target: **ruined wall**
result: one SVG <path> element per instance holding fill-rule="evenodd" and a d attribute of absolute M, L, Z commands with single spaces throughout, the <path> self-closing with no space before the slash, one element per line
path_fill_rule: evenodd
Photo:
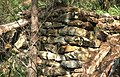
<path fill-rule="evenodd" d="M 39 40 L 38 45 L 41 45 L 37 48 L 39 49 L 38 56 L 39 56 L 41 60 L 39 61 L 38 70 L 40 77 L 44 76 L 57 77 L 82 77 L 86 74 L 85 70 L 91 65 L 91 62 L 100 50 L 101 44 L 109 41 L 111 37 L 108 37 L 113 35 L 111 34 L 115 34 L 114 32 L 118 31 L 119 33 L 119 27 L 114 25 L 117 24 L 119 18 L 110 16 L 102 15 L 98 15 L 94 13 L 90 12 L 78 10 L 76 12 L 75 8 L 71 10 L 63 10 L 68 12 L 64 12 L 61 14 L 57 14 L 54 16 L 48 17 L 46 22 L 41 26 L 40 32 L 40 36 Z"/>
<path fill-rule="evenodd" d="M 42 36 L 40 36 L 41 46 L 39 53 L 40 58 L 43 59 L 43 64 L 41 65 L 47 65 L 40 68 L 44 69 L 43 74 L 52 75 L 60 75 L 69 74 L 73 72 L 73 75 L 75 71 L 73 71 L 81 68 L 83 63 L 88 61 L 91 56 L 90 57 L 89 50 L 91 49 L 96 50 L 98 49 L 101 43 L 101 41 L 97 39 L 94 32 L 92 31 L 88 31 L 84 29 L 74 26 L 70 26 L 63 24 L 59 23 L 55 23 L 53 24 L 50 22 L 46 22 L 47 23 L 43 26 L 45 27 L 45 25 L 50 27 L 48 28 L 50 29 L 41 29 L 42 33 L 41 32 Z M 51 30 L 50 28 L 51 25 Z M 56 27 L 58 28 L 55 28 Z"/>

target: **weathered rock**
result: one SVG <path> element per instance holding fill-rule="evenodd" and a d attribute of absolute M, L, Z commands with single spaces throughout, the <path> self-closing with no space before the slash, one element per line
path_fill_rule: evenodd
<path fill-rule="evenodd" d="M 64 55 L 62 55 L 56 54 L 55 62 L 56 61 L 65 61 L 66 59 Z"/>
<path fill-rule="evenodd" d="M 60 67 L 60 63 L 54 61 L 48 60 L 42 60 L 41 64 L 46 66 L 59 67 Z"/>
<path fill-rule="evenodd" d="M 58 30 L 56 29 L 47 29 L 47 34 L 45 35 L 52 36 L 58 36 L 59 34 L 58 35 Z"/>
<path fill-rule="evenodd" d="M 72 20 L 74 21 L 70 21 L 68 24 L 68 25 L 73 26 L 74 26 L 88 30 L 93 30 L 94 28 L 94 26 L 89 22 L 84 22 L 80 20 Z"/>
<path fill-rule="evenodd" d="M 42 43 L 51 44 L 59 43 L 62 44 L 67 44 L 64 38 L 65 37 L 60 36 L 56 37 L 50 37 L 42 36 L 41 35 L 40 40 Z"/>
<path fill-rule="evenodd" d="M 72 77 L 82 77 L 82 73 L 72 73 L 72 75 L 71 73 Z"/>
<path fill-rule="evenodd" d="M 96 52 L 100 49 L 98 48 L 90 48 L 89 46 L 88 51 Z"/>
<path fill-rule="evenodd" d="M 92 40 L 96 37 L 94 32 L 93 31 L 89 31 L 89 33 L 88 31 L 85 37 L 89 39 L 90 40 Z"/>
<path fill-rule="evenodd" d="M 45 29 L 41 28 L 39 34 L 43 36 L 58 36 L 59 34 L 57 29 Z"/>
<path fill-rule="evenodd" d="M 61 36 L 55 37 L 49 37 L 41 36 L 40 39 L 42 43 L 50 44 L 54 44 L 59 43 L 64 45 L 68 43 L 68 44 L 80 46 L 89 47 L 99 47 L 100 43 L 101 43 L 98 39 L 94 39 L 90 40 L 84 37 L 74 36 L 75 37 L 69 36 L 64 36 L 66 37 Z"/>
<path fill-rule="evenodd" d="M 93 42 L 93 46 L 92 45 L 88 47 L 93 47 L 97 48 L 100 47 L 101 43 L 101 41 L 97 39 L 93 39 L 92 44 Z"/>
<path fill-rule="evenodd" d="M 76 37 L 78 36 L 70 37 L 72 36 L 69 36 L 65 37 L 65 40 L 68 44 L 77 45 L 81 46 L 83 41 L 82 37 Z"/>
<path fill-rule="evenodd" d="M 64 55 L 66 58 L 66 60 L 77 60 L 84 61 L 84 62 L 88 61 L 91 56 L 90 55 L 87 49 L 80 47 L 79 48 L 79 49 L 74 51 L 74 52 L 65 53 Z"/>
<path fill-rule="evenodd" d="M 48 51 L 46 56 L 48 60 L 51 60 L 56 58 L 56 54 L 49 52 Z"/>
<path fill-rule="evenodd" d="M 85 22 L 83 23 L 83 27 L 85 30 L 92 31 L 93 31 L 95 26 L 94 26 L 89 22 Z"/>
<path fill-rule="evenodd" d="M 76 26 L 82 28 L 82 26 L 84 22 L 80 20 L 74 20 L 68 23 L 68 25 L 72 26 Z"/>
<path fill-rule="evenodd" d="M 20 35 L 20 38 L 19 36 L 18 41 L 13 45 L 15 46 L 12 50 L 16 52 L 16 53 L 21 51 L 17 50 L 23 46 L 26 46 L 27 48 L 27 37 L 24 33 L 23 31 Z"/>
<path fill-rule="evenodd" d="M 65 26 L 67 26 L 61 23 L 53 22 L 45 22 L 44 26 L 43 24 L 42 27 L 43 28 L 50 28 L 48 29 L 52 28 L 52 29 L 56 28 L 60 28 Z"/>
<path fill-rule="evenodd" d="M 39 41 L 43 43 L 47 43 L 47 37 L 43 36 L 42 35 L 39 39 Z"/>
<path fill-rule="evenodd" d="M 39 51 L 38 54 L 39 55 L 41 59 L 47 59 L 47 52 L 45 51 Z"/>
<path fill-rule="evenodd" d="M 48 59 L 49 60 L 62 61 L 66 60 L 65 56 L 63 55 L 61 55 L 49 52 L 50 51 L 39 51 L 38 54 L 42 59 L 46 59 L 47 60 Z"/>
<path fill-rule="evenodd" d="M 60 28 L 60 29 L 54 29 L 53 27 L 52 29 L 43 29 L 42 28 L 40 30 L 41 35 L 45 35 L 46 36 L 72 35 L 72 36 L 81 36 L 82 37 L 82 36 L 86 36 L 87 31 L 85 29 L 87 29 L 87 28 L 90 29 L 89 27 L 89 24 L 87 22 L 81 26 L 84 26 L 84 27 L 80 28 L 79 27 L 67 27 L 66 25 L 64 28 Z M 82 28 L 85 28 L 85 29 L 82 29 Z M 85 26 L 84 26 L 85 25 Z"/>
<path fill-rule="evenodd" d="M 81 73 L 85 70 L 82 68 L 77 68 L 79 69 L 74 69 L 73 73 L 74 72 L 77 73 Z"/>
<path fill-rule="evenodd" d="M 63 46 L 61 47 L 64 51 L 62 52 L 71 52 L 79 49 L 80 47 L 68 45 Z"/>
<path fill-rule="evenodd" d="M 78 53 L 77 58 L 79 60 L 86 62 L 90 59 L 90 55 L 86 53 L 82 54 Z"/>
<path fill-rule="evenodd" d="M 88 53 L 88 49 L 81 47 L 77 53 L 77 56 L 78 60 L 87 61 L 89 60 L 90 56 L 89 51 Z"/>
<path fill-rule="evenodd" d="M 62 76 L 56 76 L 59 77 L 71 77 L 71 75 L 64 75 Z"/>
<path fill-rule="evenodd" d="M 40 77 L 46 77 L 48 76 L 42 75 L 37 76 Z"/>
<path fill-rule="evenodd" d="M 105 33 L 107 32 L 101 30 L 101 31 L 96 32 L 96 37 L 100 40 L 104 42 L 107 40 L 108 34 L 109 33 Z"/>
<path fill-rule="evenodd" d="M 90 47 L 99 47 L 101 43 L 101 41 L 95 38 L 91 40 L 88 39 L 83 37 L 83 41 L 81 46 Z"/>
<path fill-rule="evenodd" d="M 78 68 L 82 66 L 82 62 L 80 61 L 71 60 L 69 61 L 63 61 L 61 62 L 61 66 L 65 68 Z"/>
<path fill-rule="evenodd" d="M 90 47 L 88 46 L 93 47 L 94 47 L 94 42 L 93 42 L 90 40 L 84 37 L 82 37 L 83 41 L 81 44 L 81 46 Z"/>
<path fill-rule="evenodd" d="M 76 27 L 64 27 L 64 28 L 59 30 L 59 34 L 62 35 L 69 35 L 73 36 L 74 35 L 79 36 L 83 37 L 81 36 L 86 36 L 87 31 L 84 29 Z"/>
<path fill-rule="evenodd" d="M 60 38 L 56 37 L 57 38 L 51 37 L 47 37 L 47 43 L 54 43 L 58 43 L 58 41 L 62 43 L 63 41 L 64 43 L 64 37 L 58 37 Z M 55 41 L 56 39 L 56 42 Z"/>
<path fill-rule="evenodd" d="M 50 51 L 54 53 L 57 53 L 58 49 L 57 50 L 57 45 L 49 44 L 44 44 L 44 47 L 45 51 Z"/>
<path fill-rule="evenodd" d="M 55 54 L 48 51 L 39 51 L 38 54 L 42 59 L 47 59 L 51 60 L 55 59 L 56 55 Z"/>
<path fill-rule="evenodd" d="M 97 39 L 90 40 L 84 37 L 80 37 L 74 36 L 75 37 L 67 36 L 69 37 L 65 37 L 65 40 L 68 44 L 81 46 L 86 47 L 99 47 L 101 43 L 102 42 Z"/>
<path fill-rule="evenodd" d="M 67 60 L 77 60 L 78 59 L 77 55 L 79 54 L 75 52 L 70 52 L 72 53 L 68 53 L 64 54 Z"/>
<path fill-rule="evenodd" d="M 60 76 L 67 74 L 66 73 L 66 71 L 62 68 L 60 68 L 56 67 L 58 68 L 54 67 L 44 67 L 46 68 L 42 69 L 42 74 L 48 76 L 54 76 L 54 77 L 59 75 Z"/>
<path fill-rule="evenodd" d="M 57 43 L 66 44 L 66 42 L 64 38 L 65 37 L 59 36 L 55 38 L 54 37 L 54 42 Z"/>
<path fill-rule="evenodd" d="M 39 35 L 46 35 L 47 34 L 47 30 L 42 28 L 39 30 Z"/>

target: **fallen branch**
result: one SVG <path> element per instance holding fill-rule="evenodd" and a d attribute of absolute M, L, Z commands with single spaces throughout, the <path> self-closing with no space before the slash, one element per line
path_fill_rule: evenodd
<path fill-rule="evenodd" d="M 2 25 L 0 25 L 0 34 L 1 36 L 3 32 L 4 33 L 13 29 L 20 27 L 22 27 L 28 24 L 29 22 L 29 20 L 24 19 L 20 19 L 20 20 L 10 23 Z"/>
<path fill-rule="evenodd" d="M 108 43 L 103 43 L 100 48 L 100 51 L 99 52 L 95 57 L 91 64 L 91 65 L 87 70 L 87 74 L 93 74 L 98 66 L 99 66 L 102 61 L 108 53 L 109 52 L 111 47 L 110 46 Z"/>

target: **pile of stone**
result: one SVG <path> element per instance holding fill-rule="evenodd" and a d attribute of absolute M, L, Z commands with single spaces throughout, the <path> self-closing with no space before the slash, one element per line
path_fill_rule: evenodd
<path fill-rule="evenodd" d="M 54 10 L 50 15 L 51 16 L 45 16 L 48 15 L 48 12 L 45 12 L 45 14 L 40 16 L 41 22 L 43 18 L 47 20 L 42 24 L 39 34 L 40 35 L 38 43 L 39 45 L 38 49 L 39 49 L 38 55 L 40 58 L 41 59 L 39 64 L 38 67 L 39 76 L 42 77 L 49 77 L 47 76 L 54 77 L 81 77 L 92 76 L 90 77 L 97 76 L 102 76 L 104 71 L 102 70 L 106 70 L 107 68 L 105 65 L 109 66 L 109 63 L 105 64 L 105 62 L 108 60 L 104 60 L 104 57 L 109 58 L 110 58 L 112 54 L 112 57 L 108 62 L 109 62 L 115 59 L 116 58 L 120 57 L 120 55 L 115 55 L 115 54 L 119 54 L 120 50 L 119 46 L 120 44 L 119 39 L 120 41 L 120 37 L 119 33 L 120 27 L 119 18 L 114 16 L 106 15 L 98 15 L 92 12 L 85 11 L 81 10 L 78 8 L 69 8 L 61 7 L 63 8 L 55 9 Z M 110 42 L 114 42 L 118 47 L 117 46 L 118 50 L 114 50 L 115 46 Z M 102 73 L 99 71 L 101 66 L 102 69 L 101 70 L 103 71 Z M 103 66 L 99 64 L 103 62 L 104 65 Z M 100 62 L 97 63 L 96 59 L 97 60 Z M 109 47 L 107 51 L 107 46 Z M 115 42 L 118 42 L 117 45 Z M 113 55 L 114 53 L 114 57 L 113 57 L 112 53 Z M 107 57 L 105 56 L 110 55 Z M 109 49 L 113 49 L 113 50 L 111 50 Z M 107 74 L 108 72 L 108 71 L 106 72 Z M 108 73 L 107 75 L 105 76 L 109 75 Z M 106 54 L 104 55 L 101 54 Z M 91 70 L 92 72 L 89 71 Z M 116 34 L 117 32 L 117 36 Z"/>
<path fill-rule="evenodd" d="M 120 75 L 119 70 L 120 72 L 120 69 L 116 69 L 120 67 L 120 62 L 119 64 L 120 58 L 120 17 L 118 16 L 112 16 L 108 14 L 100 15 L 97 14 L 93 12 L 85 11 L 79 8 L 67 7 L 56 7 L 54 8 L 49 8 L 41 9 L 39 12 L 40 28 L 38 34 L 38 40 L 35 44 L 38 50 L 37 64 L 37 73 L 39 77 L 108 77 Z M 12 45 L 11 46 L 8 42 L 4 45 L 6 50 L 16 51 L 14 52 L 16 53 L 20 53 L 16 56 L 22 58 L 27 56 L 27 52 L 29 48 L 29 37 L 25 34 L 29 34 L 29 30 L 28 33 L 26 28 L 25 26 L 25 31 L 20 32 L 16 30 L 11 32 L 14 34 L 7 35 L 5 39 L 9 41 L 11 41 Z M 20 21 L 22 25 L 20 26 L 24 26 L 29 23 L 30 13 L 31 12 L 29 10 L 22 12 L 21 16 L 22 15 L 25 16 L 25 22 L 21 21 Z M 1 30 L 0 28 L 1 34 L 14 28 L 13 26 L 9 28 L 9 24 L 7 24 L 8 30 L 2 30 L 7 28 L 2 28 L 5 26 L 2 26 Z M 18 22 L 15 26 L 19 27 Z M 15 22 L 11 24 L 15 24 L 17 22 Z M 11 39 L 7 39 L 8 36 Z M 21 53 L 25 55 L 22 56 Z"/>

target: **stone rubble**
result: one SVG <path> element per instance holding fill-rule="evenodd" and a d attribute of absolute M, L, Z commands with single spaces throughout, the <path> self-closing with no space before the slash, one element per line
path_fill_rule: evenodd
<path fill-rule="evenodd" d="M 39 39 L 40 45 L 42 45 L 41 48 L 39 48 L 38 56 L 42 59 L 42 63 L 39 66 L 40 69 L 42 70 L 40 76 L 41 74 L 44 76 L 61 77 L 81 77 L 82 75 L 81 71 L 82 73 L 83 71 L 82 66 L 84 63 L 89 61 L 91 57 L 91 53 L 90 55 L 89 51 L 93 52 L 98 51 L 99 46 L 100 47 L 102 40 L 101 42 L 103 36 L 105 36 L 105 34 L 101 32 L 102 33 L 97 34 L 97 37 L 96 35 L 92 30 L 93 27 L 90 28 L 91 30 L 88 29 L 87 26 L 87 25 L 91 25 L 92 27 L 92 24 L 88 22 L 85 22 L 84 24 L 83 20 L 76 25 L 66 25 L 61 23 L 51 22 L 46 22 L 42 27 L 41 25 L 40 34 L 41 35 Z M 82 26 L 78 26 L 78 25 L 82 25 Z M 84 25 L 85 25 L 86 25 L 85 28 Z"/>
<path fill-rule="evenodd" d="M 108 42 L 112 44 L 114 44 L 115 42 L 116 48 L 119 48 L 119 45 L 117 43 L 119 43 L 117 39 L 112 36 L 112 33 L 120 31 L 120 24 L 118 21 L 119 19 L 115 17 L 111 16 L 107 17 L 93 13 L 95 12 L 84 11 L 78 8 L 66 7 L 61 7 L 56 10 L 56 9 L 52 12 L 51 16 L 47 18 L 46 22 L 43 23 L 41 27 L 39 33 L 40 36 L 38 42 L 39 43 L 41 47 L 38 47 L 39 50 L 38 55 L 42 61 L 41 64 L 38 65 L 38 73 L 40 77 L 90 77 L 88 76 L 83 76 L 83 75 L 85 72 L 85 68 L 83 68 L 84 64 L 84 63 L 88 63 L 88 66 L 86 67 L 89 67 L 89 61 L 90 63 L 98 52 L 99 54 L 100 47 L 103 42 Z M 47 13 L 46 11 L 44 15 L 43 12 L 40 17 L 41 20 L 47 17 L 45 16 L 48 15 L 48 11 Z M 59 11 L 61 12 L 62 10 L 62 14 L 60 13 L 59 15 Z M 112 37 L 109 36 L 111 35 Z"/>

